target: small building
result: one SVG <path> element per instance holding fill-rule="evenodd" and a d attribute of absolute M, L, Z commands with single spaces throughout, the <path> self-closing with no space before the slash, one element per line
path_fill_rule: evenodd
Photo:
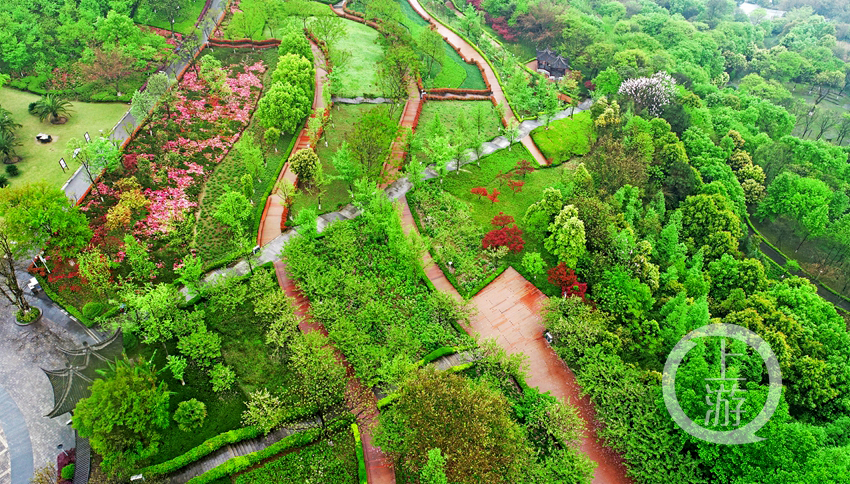
<path fill-rule="evenodd" d="M 548 48 L 544 50 L 537 50 L 537 69 L 545 71 L 552 77 L 559 79 L 563 77 L 570 66 L 568 59 L 558 54 Z"/>

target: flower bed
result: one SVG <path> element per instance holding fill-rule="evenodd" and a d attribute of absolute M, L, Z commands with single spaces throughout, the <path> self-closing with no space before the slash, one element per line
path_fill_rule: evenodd
<path fill-rule="evenodd" d="M 113 264 L 112 275 L 125 275 L 129 270 L 125 263 L 124 238 L 129 233 L 145 248 L 157 269 L 151 272 L 150 279 L 159 281 L 174 278 L 172 270 L 182 264 L 182 260 L 194 246 L 196 215 L 207 180 L 247 126 L 262 90 L 267 64 L 262 59 L 263 53 L 236 49 L 217 49 L 213 54 L 221 63 L 226 76 L 226 89 L 219 92 L 207 85 L 194 69 L 189 69 L 173 90 L 173 100 L 162 102 L 126 147 L 119 168 L 104 175 L 80 204 L 81 210 L 85 212 L 94 233 L 89 248 L 99 248 Z M 79 307 L 88 297 L 74 265 L 57 261 L 62 268 L 52 279 L 62 276 L 66 281 L 56 289 L 61 293 L 67 290 L 83 292 L 68 298 Z"/>

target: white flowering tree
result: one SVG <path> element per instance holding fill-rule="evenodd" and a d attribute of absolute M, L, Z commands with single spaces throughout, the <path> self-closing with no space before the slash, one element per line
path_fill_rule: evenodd
<path fill-rule="evenodd" d="M 618 92 L 621 96 L 625 96 L 632 99 L 638 109 L 645 108 L 654 116 L 658 116 L 661 112 L 662 108 L 668 104 L 674 99 L 675 93 L 675 79 L 666 72 L 662 71 L 657 73 L 650 77 L 644 77 L 628 79 L 622 82 Z"/>

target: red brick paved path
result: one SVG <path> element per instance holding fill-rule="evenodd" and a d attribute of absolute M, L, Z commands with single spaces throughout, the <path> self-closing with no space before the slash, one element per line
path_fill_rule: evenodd
<path fill-rule="evenodd" d="M 378 416 L 377 402 L 371 390 L 366 389 L 372 399 L 368 404 L 368 408 L 356 416 L 361 435 L 365 461 L 369 484 L 395 484 L 395 476 L 392 461 L 388 458 L 372 443 L 371 430 L 377 422 Z M 302 332 L 319 331 L 324 335 L 328 334 L 324 326 L 311 318 L 309 301 L 286 272 L 285 265 L 280 259 L 273 263 L 279 284 L 287 296 L 295 300 L 295 313 L 301 320 L 299 327 Z M 349 391 L 363 392 L 362 385 L 358 379 L 353 376 L 353 369 L 341 352 L 335 349 L 338 360 L 346 367 L 349 378 Z"/>
<path fill-rule="evenodd" d="M 510 354 L 523 353 L 528 356 L 529 370 L 526 381 L 530 386 L 539 388 L 543 392 L 549 391 L 562 402 L 578 407 L 580 415 L 586 424 L 585 434 L 582 440 L 581 451 L 598 464 L 593 480 L 594 484 L 620 484 L 633 482 L 626 476 L 626 470 L 619 455 L 599 442 L 595 429 L 598 425 L 592 403 L 587 399 L 580 396 L 581 388 L 576 382 L 574 374 L 549 346 L 543 337 L 544 328 L 540 311 L 547 299 L 543 293 L 512 268 L 510 267 L 470 300 L 477 309 L 477 315 L 473 317 L 468 332 L 473 335 L 477 333 L 484 339 L 493 338 Z M 436 288 L 446 291 L 460 299 L 459 295 L 426 251 L 424 257 L 426 274 Z M 405 197 L 400 199 L 402 206 L 402 223 L 406 232 L 417 230 Z"/>
<path fill-rule="evenodd" d="M 460 49 L 460 55 L 466 60 L 477 61 L 482 69 L 482 73 L 489 83 L 496 101 L 506 107 L 503 123 L 515 118 L 506 97 L 495 73 L 490 65 L 483 56 L 462 38 L 436 19 L 432 18 L 420 4 L 418 0 L 407 0 L 415 11 L 424 19 L 432 24 L 451 46 Z M 542 153 L 534 143 L 529 135 L 522 139 L 522 143 L 540 165 L 547 165 L 546 160 Z"/>
<path fill-rule="evenodd" d="M 258 245 L 263 246 L 281 234 L 280 224 L 284 209 L 281 203 L 281 198 L 276 192 L 271 194 L 266 201 L 266 208 L 258 232 Z M 320 49 L 311 39 L 310 43 L 314 55 L 315 77 L 315 86 L 311 117 L 322 116 L 326 108 L 322 94 L 324 85 L 327 80 L 327 72 L 322 68 L 324 55 Z M 301 149 L 309 148 L 310 144 L 309 140 L 308 127 L 305 125 L 300 134 L 290 155 L 291 156 Z M 288 161 L 281 171 L 276 182 L 278 184 L 282 179 L 294 184 L 298 178 L 290 168 Z"/>

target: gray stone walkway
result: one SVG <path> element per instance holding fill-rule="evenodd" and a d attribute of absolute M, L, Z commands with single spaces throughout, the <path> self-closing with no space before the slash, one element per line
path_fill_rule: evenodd
<path fill-rule="evenodd" d="M 381 97 L 377 98 L 363 98 L 365 97 L 347 98 L 333 96 L 330 100 L 334 103 L 349 104 L 379 104 L 392 103 L 393 100 Z"/>
<path fill-rule="evenodd" d="M 22 328 L 14 324 L 14 308 L 4 303 L 0 304 L 0 353 L 2 360 L 0 367 L 0 424 L 8 447 L 7 454 L 9 459 L 11 471 L 7 478 L 0 476 L 0 483 L 26 484 L 32 475 L 33 469 L 54 461 L 59 452 L 57 446 L 61 443 L 66 450 L 75 446 L 72 428 L 66 424 L 70 418 L 68 413 L 53 419 L 43 416 L 52 409 L 54 400 L 52 388 L 41 368 L 60 368 L 65 366 L 65 357 L 56 350 L 56 346 L 73 347 L 81 345 L 83 341 L 94 343 L 96 339 L 51 303 L 46 303 L 40 299 L 31 298 L 30 303 L 42 309 L 44 314 L 39 322 Z M 0 450 L 0 475 L 2 472 L 3 458 Z"/>

